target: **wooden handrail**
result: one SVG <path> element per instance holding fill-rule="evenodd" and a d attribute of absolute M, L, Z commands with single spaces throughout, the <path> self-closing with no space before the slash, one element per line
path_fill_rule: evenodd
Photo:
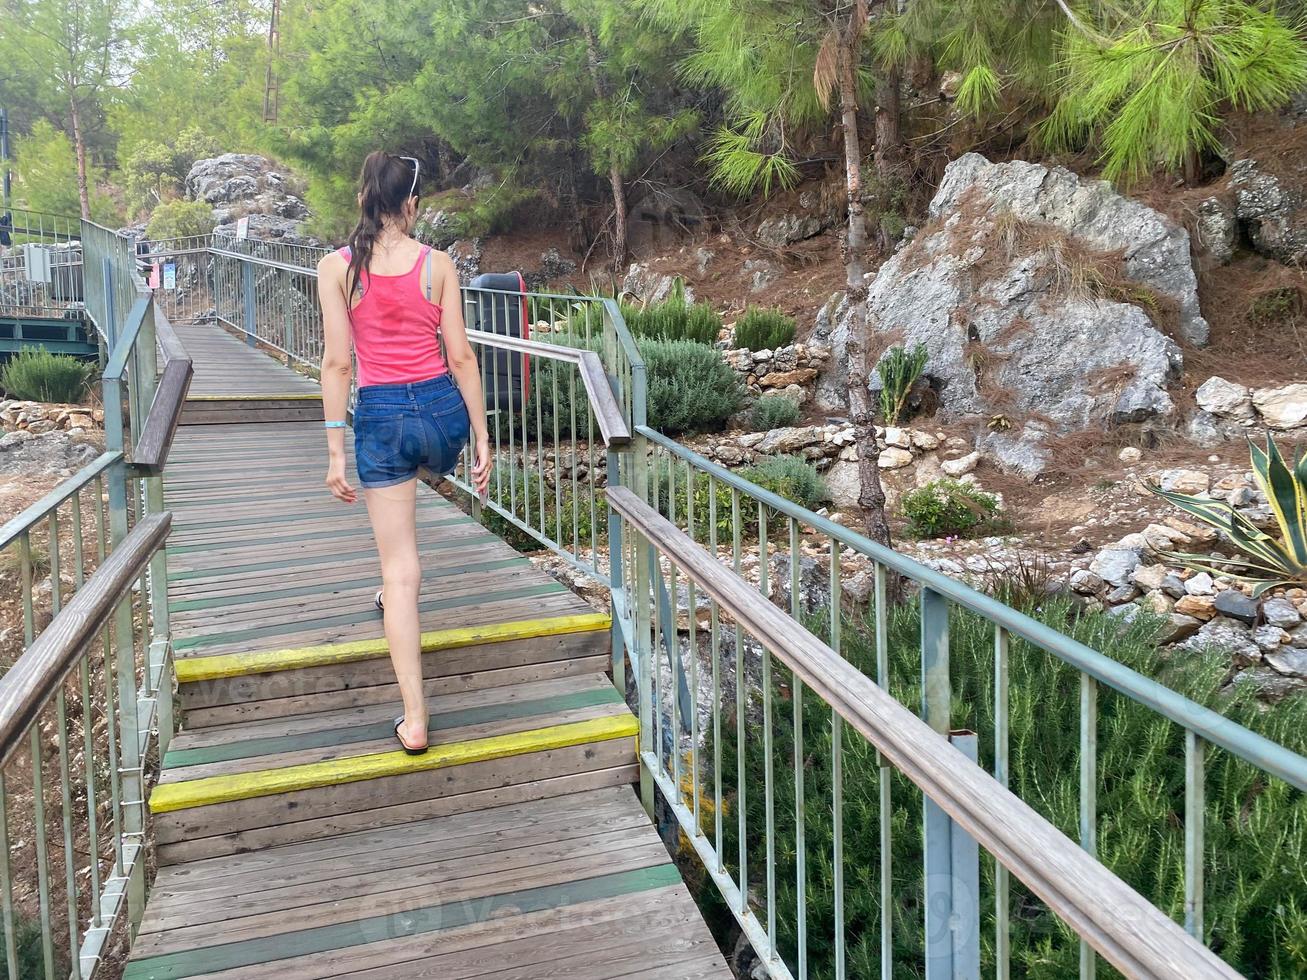
<path fill-rule="evenodd" d="M 631 431 L 614 394 L 601 359 L 593 352 L 565 346 L 472 329 L 467 329 L 467 336 L 471 342 L 553 360 L 576 364 L 602 437 L 606 445 L 614 448 L 623 447 L 631 441 Z"/>
<path fill-rule="evenodd" d="M 1132 978 L 1239 978 L 1239 974 L 1029 806 L 972 762 L 903 705 L 792 619 L 625 487 L 609 487 L 608 500 L 613 509 L 718 602 L 739 624 L 797 675 L 986 850 L 1021 880 L 1107 961 Z"/>
<path fill-rule="evenodd" d="M 171 525 L 171 512 L 164 512 L 143 518 L 117 546 L 54 619 L 0 680 L 0 770 L 6 765 L 52 697 L 76 665 L 87 645 L 100 633 L 120 601 L 144 571 L 155 552 L 163 545 Z"/>
<path fill-rule="evenodd" d="M 132 463 L 138 470 L 152 475 L 161 472 L 166 462 L 184 405 L 193 374 L 192 361 L 163 312 L 156 305 L 154 313 L 157 342 L 165 362 L 150 408 L 133 451 Z"/>

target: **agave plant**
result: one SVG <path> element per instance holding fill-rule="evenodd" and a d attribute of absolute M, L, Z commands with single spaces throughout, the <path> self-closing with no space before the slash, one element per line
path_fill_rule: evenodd
<path fill-rule="evenodd" d="M 1236 557 L 1181 553 L 1160 553 L 1162 558 L 1185 567 L 1225 576 L 1251 584 L 1255 597 L 1276 586 L 1287 585 L 1307 586 L 1307 455 L 1299 456 L 1292 465 L 1285 460 L 1269 435 L 1265 450 L 1250 442 L 1250 456 L 1255 479 L 1268 500 L 1278 526 L 1278 537 L 1265 532 L 1225 502 L 1162 490 L 1152 485 L 1149 489 L 1187 513 L 1218 529 L 1242 554 Z"/>

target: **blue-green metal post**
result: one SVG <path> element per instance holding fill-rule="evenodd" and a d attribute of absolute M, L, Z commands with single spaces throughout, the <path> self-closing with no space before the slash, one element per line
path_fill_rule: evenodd
<path fill-rule="evenodd" d="M 980 866 L 979 847 L 976 841 L 957 824 L 950 820 L 951 836 L 950 873 L 951 880 L 952 976 L 955 980 L 979 980 L 981 964 L 980 955 Z M 974 764 L 978 762 L 978 740 L 975 732 L 959 731 L 950 734 L 950 742 Z"/>
<path fill-rule="evenodd" d="M 940 807 L 927 798 L 924 807 L 926 980 L 950 980 L 954 975 L 953 937 L 954 922 L 952 860 L 952 821 Z M 948 603 L 945 597 L 927 587 L 921 591 L 921 664 L 923 697 L 922 718 L 937 732 L 946 738 L 950 728 L 950 703 Z"/>
<path fill-rule="evenodd" d="M 256 346 L 256 332 L 257 328 L 256 313 L 256 304 L 253 263 L 247 262 L 242 262 L 243 329 L 246 335 L 246 343 L 252 347 Z"/>

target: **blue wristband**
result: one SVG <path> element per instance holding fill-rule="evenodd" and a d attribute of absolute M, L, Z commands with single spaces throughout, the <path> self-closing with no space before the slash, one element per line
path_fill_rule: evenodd
<path fill-rule="evenodd" d="M 336 428 L 346 428 L 346 422 L 342 421 L 324 421 L 324 427 L 329 429 Z"/>

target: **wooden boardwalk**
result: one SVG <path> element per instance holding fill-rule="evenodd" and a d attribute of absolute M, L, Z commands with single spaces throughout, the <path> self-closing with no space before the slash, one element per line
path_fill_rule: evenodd
<path fill-rule="evenodd" d="M 380 574 L 364 508 L 335 503 L 322 485 L 325 456 L 321 422 L 280 419 L 267 405 L 313 402 L 305 380 L 215 328 L 191 327 L 182 336 L 196 361 L 196 402 L 188 405 L 165 476 L 165 497 L 175 516 L 169 547 L 169 592 L 182 728 L 169 747 L 149 803 L 160 871 L 126 974 L 128 978 L 484 977 L 488 978 L 729 977 L 729 972 L 654 828 L 635 797 L 637 723 L 607 677 L 610 622 L 433 491 L 420 487 L 418 524 L 424 576 L 420 597 L 432 747 L 424 756 L 406 756 L 393 742 L 392 721 L 401 711 L 373 597 Z M 231 367 L 250 357 L 259 377 L 242 382 Z"/>

